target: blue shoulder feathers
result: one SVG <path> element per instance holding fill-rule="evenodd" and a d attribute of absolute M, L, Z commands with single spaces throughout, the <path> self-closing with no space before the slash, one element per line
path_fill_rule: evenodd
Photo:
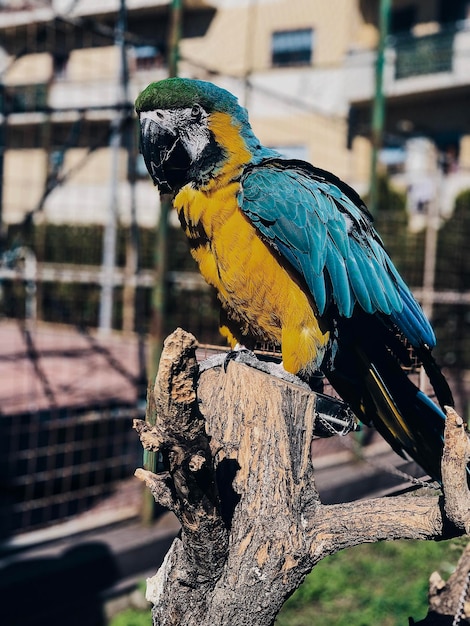
<path fill-rule="evenodd" d="M 397 272 L 372 224 L 372 219 L 357 194 L 344 183 L 332 175 L 300 161 L 272 158 L 248 168 L 242 177 L 238 201 L 241 208 L 263 237 L 304 280 L 310 291 L 320 316 L 332 305 L 336 306 L 339 315 L 350 318 L 358 305 L 368 314 L 378 314 L 391 320 L 415 348 L 424 345 L 433 347 L 435 343 L 433 330 L 408 288 Z"/>

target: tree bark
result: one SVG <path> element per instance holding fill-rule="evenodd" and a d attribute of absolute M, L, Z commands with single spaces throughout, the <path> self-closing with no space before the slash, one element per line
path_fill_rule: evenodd
<path fill-rule="evenodd" d="M 160 569 L 148 583 L 147 597 L 153 604 L 154 626 L 270 626 L 287 598 L 301 583 L 318 561 L 342 549 L 363 543 L 389 539 L 441 539 L 468 533 L 470 514 L 466 469 L 470 447 L 462 420 L 452 410 L 448 410 L 443 467 L 443 496 L 422 488 L 412 494 L 333 505 L 323 505 L 315 488 L 314 473 L 315 459 L 311 459 L 311 442 L 315 425 L 317 396 L 313 392 L 236 362 L 206 370 L 199 375 L 195 353 L 197 344 L 193 336 L 179 329 L 166 340 L 154 391 L 157 414 L 156 425 L 152 428 L 140 420 L 135 423 L 144 448 L 161 453 L 164 463 L 163 472 L 156 474 L 140 469 L 135 474 L 148 485 L 158 503 L 175 512 L 181 523 L 181 537 L 175 540 Z"/>
<path fill-rule="evenodd" d="M 433 572 L 430 577 L 429 594 L 429 610 L 427 616 L 421 621 L 415 622 L 410 618 L 410 626 L 452 626 L 456 624 L 460 626 L 468 626 L 470 615 L 470 605 L 468 601 L 470 577 L 470 544 L 468 544 L 462 554 L 455 570 L 446 582 L 442 578 L 438 572 Z"/>

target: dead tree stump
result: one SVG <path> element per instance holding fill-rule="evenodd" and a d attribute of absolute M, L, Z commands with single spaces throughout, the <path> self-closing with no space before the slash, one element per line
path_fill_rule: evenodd
<path fill-rule="evenodd" d="M 193 336 L 179 329 L 166 339 L 154 390 L 157 418 L 154 428 L 139 420 L 135 425 L 145 449 L 161 452 L 164 466 L 158 475 L 139 468 L 135 474 L 146 483 L 159 503 L 176 513 L 182 527 L 181 537 L 176 539 L 157 574 L 149 580 L 147 596 L 154 603 L 153 616 L 154 626 L 270 626 L 287 598 L 301 583 L 318 561 L 342 549 L 363 543 L 389 539 L 430 539 L 447 538 L 468 532 L 470 513 L 466 474 L 469 446 L 462 420 L 453 411 L 449 411 L 443 465 L 443 496 L 422 489 L 412 494 L 333 505 L 323 505 L 315 488 L 314 463 L 310 457 L 311 442 L 316 416 L 316 394 L 234 361 L 199 374 L 195 353 L 197 344 Z"/>

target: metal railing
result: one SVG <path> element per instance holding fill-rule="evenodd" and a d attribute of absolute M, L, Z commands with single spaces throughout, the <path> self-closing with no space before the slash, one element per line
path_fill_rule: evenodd
<path fill-rule="evenodd" d="M 395 37 L 394 47 L 396 52 L 395 73 L 395 78 L 398 79 L 421 75 L 452 71 L 452 67 L 454 54 L 454 41 L 457 30 L 451 30 L 422 36 L 404 35 Z"/>

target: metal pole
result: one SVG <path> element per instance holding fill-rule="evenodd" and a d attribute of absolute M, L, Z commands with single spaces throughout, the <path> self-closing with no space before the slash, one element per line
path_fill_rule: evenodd
<path fill-rule="evenodd" d="M 436 160 L 436 168 L 435 172 L 436 188 L 434 196 L 428 204 L 428 213 L 426 223 L 424 251 L 423 280 L 422 298 L 421 303 L 424 314 L 431 322 L 434 314 L 434 307 L 435 285 L 437 254 L 438 238 L 440 222 L 440 209 L 443 173 Z M 421 366 L 420 375 L 420 389 L 426 393 L 428 386 L 428 380 L 424 368 Z"/>
<path fill-rule="evenodd" d="M 172 0 L 171 7 L 168 44 L 169 50 L 168 62 L 169 68 L 169 76 L 174 77 L 178 75 L 178 69 L 180 50 L 180 44 L 182 29 L 182 20 L 183 16 L 182 5 L 182 0 Z"/>
<path fill-rule="evenodd" d="M 163 346 L 165 329 L 164 324 L 167 302 L 167 284 L 166 279 L 168 263 L 168 216 L 172 206 L 172 197 L 167 194 L 161 194 L 155 253 L 155 280 L 152 295 L 152 316 L 150 332 L 150 343 L 148 373 L 149 380 L 153 381 L 156 375 Z M 179 45 L 181 37 L 183 12 L 182 11 L 182 0 L 172 0 L 170 11 L 170 18 L 168 38 L 168 63 L 169 77 L 174 77 L 178 75 L 179 52 Z"/>
<path fill-rule="evenodd" d="M 127 151 L 127 174 L 130 196 L 130 224 L 126 242 L 126 257 L 125 280 L 123 288 L 123 320 L 122 327 L 124 331 L 133 332 L 136 328 L 136 279 L 139 267 L 139 233 L 137 220 L 136 197 L 136 165 L 137 153 L 135 123 L 134 118 L 126 111 L 126 118 L 123 127 L 123 143 Z M 129 71 L 125 43 L 123 35 L 121 49 L 121 81 L 123 102 L 129 104 Z"/>
<path fill-rule="evenodd" d="M 385 46 L 388 33 L 390 12 L 391 8 L 391 0 L 380 0 L 379 13 L 379 38 L 375 68 L 375 91 L 373 103 L 372 117 L 371 140 L 372 147 L 371 156 L 369 208 L 372 214 L 375 214 L 378 208 L 378 178 L 377 173 L 378 157 L 378 153 L 382 146 L 383 140 L 383 133 L 385 117 L 385 99 L 383 89 L 383 78 L 385 62 Z"/>
<path fill-rule="evenodd" d="M 246 37 L 244 49 L 245 63 L 244 74 L 244 78 L 243 80 L 244 84 L 243 103 L 244 107 L 248 108 L 250 103 L 251 89 L 250 80 L 253 69 L 253 43 L 256 30 L 256 26 L 257 8 L 256 4 L 257 0 L 250 0 L 247 13 L 246 32 Z"/>
<path fill-rule="evenodd" d="M 115 272 L 118 214 L 119 159 L 122 142 L 122 126 L 126 113 L 124 109 L 128 103 L 128 75 L 124 33 L 126 29 L 127 17 L 126 0 L 120 0 L 120 8 L 115 30 L 115 44 L 120 50 L 120 74 L 119 78 L 120 92 L 120 106 L 111 124 L 112 128 L 110 146 L 112 153 L 110 185 L 110 201 L 107 221 L 103 237 L 102 276 L 102 284 L 99 315 L 99 328 L 101 332 L 108 333 L 112 328 L 112 322 L 114 295 L 114 276 Z"/>
<path fill-rule="evenodd" d="M 163 347 L 165 332 L 164 324 L 168 298 L 167 281 L 168 255 L 168 216 L 172 206 L 172 197 L 167 194 L 160 194 L 160 209 L 156 236 L 155 259 L 155 279 L 152 294 L 152 312 L 149 345 L 148 371 L 149 389 L 147 396 L 147 406 L 146 421 L 151 425 L 155 424 L 155 414 L 151 397 L 155 378 Z M 169 77 L 178 76 L 179 49 L 182 27 L 182 0 L 172 0 L 170 11 L 170 18 L 168 38 L 168 59 Z M 142 521 L 148 524 L 152 522 L 155 511 L 155 503 L 153 497 L 147 489 L 144 493 L 142 516 Z M 144 468 L 150 471 L 155 471 L 158 462 L 154 452 L 144 451 Z"/>
<path fill-rule="evenodd" d="M 4 162 L 6 147 L 6 128 L 7 124 L 6 109 L 6 104 L 5 97 L 6 99 L 5 86 L 1 77 L 0 80 L 0 251 L 2 251 L 5 237 L 3 215 L 3 204 L 4 172 Z"/>

